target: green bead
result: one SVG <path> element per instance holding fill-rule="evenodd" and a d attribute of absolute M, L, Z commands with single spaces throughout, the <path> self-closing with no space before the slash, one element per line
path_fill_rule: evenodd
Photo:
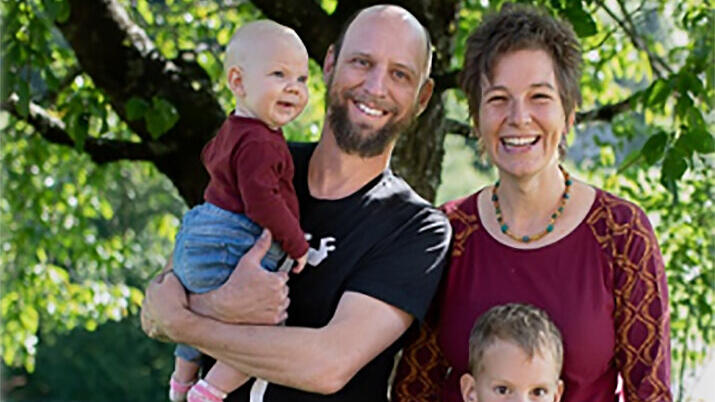
<path fill-rule="evenodd" d="M 565 182 L 566 186 L 570 186 L 572 183 L 573 182 L 569 179 L 568 178 Z"/>
<path fill-rule="evenodd" d="M 498 201 L 498 196 L 495 194 L 493 194 L 491 198 L 492 201 Z"/>
<path fill-rule="evenodd" d="M 559 215 L 555 213 L 551 215 L 552 220 L 553 219 L 556 219 L 558 216 Z"/>
<path fill-rule="evenodd" d="M 553 230 L 553 224 L 552 226 L 551 224 L 547 226 L 546 229 L 547 232 L 552 232 Z"/>
<path fill-rule="evenodd" d="M 508 229 L 508 225 L 504 224 L 502 224 L 501 227 L 501 231 L 504 233 L 506 233 Z"/>
<path fill-rule="evenodd" d="M 525 242 L 529 242 L 530 239 L 528 235 L 527 237 L 526 235 L 522 237 L 522 241 Z"/>
<path fill-rule="evenodd" d="M 558 210 L 558 212 L 563 212 L 564 208 L 565 207 L 559 207 Z"/>

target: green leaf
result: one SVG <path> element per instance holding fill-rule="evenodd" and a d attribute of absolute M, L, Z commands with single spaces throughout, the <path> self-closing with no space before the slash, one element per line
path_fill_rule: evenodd
<path fill-rule="evenodd" d="M 662 157 L 666 147 L 668 136 L 666 133 L 662 131 L 652 136 L 651 136 L 641 149 L 641 153 L 645 159 L 648 165 L 653 165 Z"/>
<path fill-rule="evenodd" d="M 678 98 L 675 108 L 676 115 L 684 122 L 687 118 L 689 111 L 693 106 L 693 102 L 691 98 L 687 93 L 682 93 Z"/>
<path fill-rule="evenodd" d="M 38 248 L 36 252 L 37 257 L 39 262 L 41 263 L 45 263 L 46 262 L 48 257 L 47 254 L 43 248 Z"/>
<path fill-rule="evenodd" d="M 67 126 L 67 131 L 70 136 L 75 142 L 75 149 L 80 150 L 84 149 L 84 143 L 88 134 L 89 124 L 89 116 L 84 113 L 75 113 L 69 116 L 69 120 Z"/>
<path fill-rule="evenodd" d="M 29 85 L 27 80 L 20 80 L 17 83 L 17 89 L 18 101 L 16 104 L 16 109 L 19 114 L 23 117 L 27 117 L 29 114 L 29 106 L 30 100 Z"/>
<path fill-rule="evenodd" d="M 131 97 L 125 105 L 126 116 L 129 121 L 134 121 L 140 119 L 144 117 L 146 112 L 149 108 L 149 104 L 141 98 L 135 97 Z"/>
<path fill-rule="evenodd" d="M 689 148 L 702 154 L 707 154 L 715 152 L 715 140 L 712 134 L 702 127 L 693 127 L 681 137 L 684 137 L 684 141 L 688 146 Z"/>
<path fill-rule="evenodd" d="M 154 18 L 151 9 L 147 0 L 140 0 L 135 3 L 136 5 L 136 9 L 144 19 L 150 25 L 154 23 Z"/>
<path fill-rule="evenodd" d="M 29 332 L 34 333 L 36 332 L 39 324 L 39 315 L 37 311 L 34 307 L 30 306 L 26 306 L 20 315 L 20 320 L 24 328 L 28 330 Z"/>
<path fill-rule="evenodd" d="M 154 97 L 152 100 L 152 106 L 145 116 L 147 127 L 148 130 L 154 139 L 157 139 L 169 130 L 179 120 L 179 115 L 175 107 L 170 102 L 158 97 Z"/>
<path fill-rule="evenodd" d="M 59 0 L 60 6 L 60 8 L 57 14 L 56 19 L 57 22 L 62 23 L 66 22 L 70 15 L 71 10 L 67 0 Z"/>
<path fill-rule="evenodd" d="M 93 331 L 96 330 L 98 325 L 96 321 L 91 319 L 85 323 L 85 329 L 89 331 Z"/>
<path fill-rule="evenodd" d="M 648 94 L 646 102 L 646 106 L 650 106 L 653 107 L 662 105 L 670 94 L 672 89 L 667 80 L 661 79 L 657 79 L 651 86 L 648 91 Z"/>
<path fill-rule="evenodd" d="M 684 71 L 680 71 L 677 76 L 677 84 L 679 92 L 683 93 L 687 90 L 694 94 L 695 96 L 699 96 L 703 92 L 703 87 L 701 81 L 693 74 L 689 72 Z"/>
<path fill-rule="evenodd" d="M 688 110 L 687 117 L 687 121 L 690 126 L 694 128 L 700 127 L 698 128 L 706 128 L 706 123 L 699 109 L 693 107 Z"/>
<path fill-rule="evenodd" d="M 618 169 L 618 173 L 621 173 L 632 165 L 638 162 L 642 158 L 642 154 L 641 150 L 633 150 L 626 156 L 620 165 Z"/>
<path fill-rule="evenodd" d="M 44 9 L 49 20 L 55 20 L 55 19 L 61 10 L 62 6 L 62 0 L 43 0 Z"/>
<path fill-rule="evenodd" d="M 583 9 L 580 1 L 569 1 L 567 6 L 562 13 L 572 23 L 575 33 L 581 38 L 585 38 L 597 34 L 597 26 L 590 13 L 587 12 Z"/>
<path fill-rule="evenodd" d="M 688 165 L 685 156 L 682 151 L 676 148 L 671 148 L 666 154 L 663 164 L 661 174 L 663 178 L 674 182 L 680 179 L 687 169 Z"/>

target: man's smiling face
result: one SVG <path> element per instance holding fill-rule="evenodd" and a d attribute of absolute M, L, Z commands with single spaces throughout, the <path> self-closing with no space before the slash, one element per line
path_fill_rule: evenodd
<path fill-rule="evenodd" d="M 431 82 L 426 83 L 426 39 L 419 23 L 406 17 L 403 13 L 388 8 L 377 11 L 367 11 L 357 17 L 346 31 L 338 57 L 330 64 L 326 62 L 326 79 L 328 87 L 328 103 L 327 121 L 340 148 L 347 153 L 370 158 L 383 153 L 394 141 L 398 134 L 409 127 L 429 97 L 420 96 L 423 84 L 431 86 Z M 332 48 L 327 57 L 328 61 L 335 56 Z"/>

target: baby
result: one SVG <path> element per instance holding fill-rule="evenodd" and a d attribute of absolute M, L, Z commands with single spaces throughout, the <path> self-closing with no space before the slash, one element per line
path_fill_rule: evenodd
<path fill-rule="evenodd" d="M 563 348 L 560 332 L 544 311 L 529 305 L 519 304 L 507 304 L 494 307 L 479 317 L 472 330 L 469 341 L 469 373 L 463 374 L 460 380 L 461 390 L 464 402 L 513 401 L 541 401 L 558 402 L 563 394 L 564 386 L 560 377 L 563 360 Z"/>
<path fill-rule="evenodd" d="M 176 241 L 173 257 L 174 272 L 187 290 L 194 293 L 203 293 L 215 289 L 225 282 L 240 258 L 255 242 L 265 228 L 269 229 L 275 241 L 262 263 L 265 269 L 276 271 L 281 260 L 287 254 L 281 270 L 293 268 L 298 273 L 305 265 L 309 247 L 299 223 L 299 207 L 292 181 L 294 169 L 291 156 L 281 131 L 281 127 L 296 118 L 307 104 L 308 55 L 303 43 L 293 30 L 268 20 L 248 23 L 237 30 L 227 47 L 224 65 L 228 85 L 235 97 L 236 107 L 215 136 L 204 148 L 201 155 L 202 161 L 210 175 L 210 181 L 204 193 L 204 203 L 193 208 L 184 216 Z M 203 380 L 196 383 L 201 354 L 196 349 L 180 344 L 176 350 L 175 368 L 170 381 L 170 401 L 220 401 L 248 380 L 246 375 L 219 361 L 212 367 Z"/>

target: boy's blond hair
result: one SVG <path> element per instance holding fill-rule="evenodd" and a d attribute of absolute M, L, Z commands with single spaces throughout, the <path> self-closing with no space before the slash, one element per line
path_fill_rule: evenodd
<path fill-rule="evenodd" d="M 560 374 L 563 362 L 563 351 L 562 338 L 559 330 L 543 310 L 527 304 L 512 303 L 493 307 L 479 317 L 472 329 L 469 341 L 469 367 L 470 373 L 475 374 L 481 369 L 480 364 L 485 351 L 490 346 L 497 340 L 510 342 L 518 346 L 531 358 L 537 353 L 544 355 L 545 350 L 551 352 L 556 364 L 559 375 Z"/>

